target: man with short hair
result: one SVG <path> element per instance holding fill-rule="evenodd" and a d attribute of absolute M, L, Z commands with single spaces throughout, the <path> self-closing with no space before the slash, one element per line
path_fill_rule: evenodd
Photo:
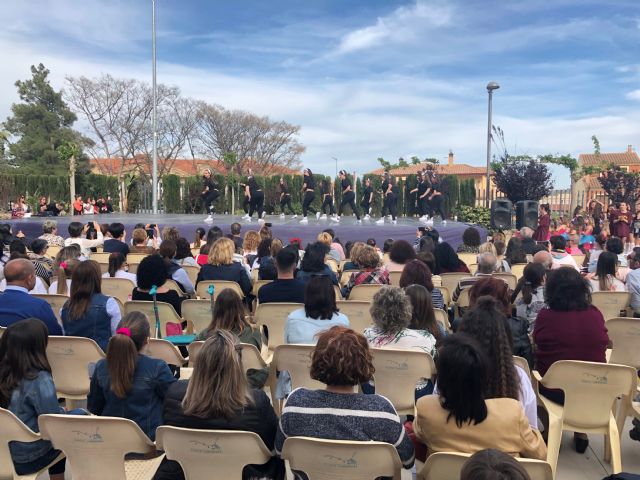
<path fill-rule="evenodd" d="M 535 231 L 528 227 L 524 227 L 520 229 L 522 248 L 525 254 L 534 254 L 534 249 L 537 244 L 533 237 Z"/>
<path fill-rule="evenodd" d="M 626 276 L 626 286 L 631 295 L 630 306 L 633 308 L 635 317 L 640 317 L 640 247 L 634 247 L 632 251 L 628 254 L 627 259 L 628 265 L 630 269 Z"/>
<path fill-rule="evenodd" d="M 553 259 L 550 253 L 546 251 L 540 251 L 536 253 L 533 257 L 533 263 L 538 263 L 543 265 L 546 270 L 551 270 L 553 263 Z"/>
<path fill-rule="evenodd" d="M 121 253 L 125 257 L 129 254 L 129 247 L 126 241 L 126 232 L 125 227 L 122 223 L 116 222 L 110 224 L 108 230 L 112 238 L 104 241 L 103 251 L 109 253 Z"/>
<path fill-rule="evenodd" d="M 551 237 L 550 242 L 551 243 L 552 269 L 556 269 L 562 267 L 571 267 L 579 271 L 581 270 L 577 265 L 574 258 L 566 251 L 566 239 L 562 236 L 556 235 Z"/>
<path fill-rule="evenodd" d="M 265 303 L 281 302 L 298 303 L 304 303 L 304 298 L 305 282 L 294 278 L 297 261 L 297 257 L 294 247 L 289 246 L 282 249 L 276 256 L 275 262 L 278 275 L 276 280 L 272 282 L 262 286 L 258 292 L 258 300 L 260 304 Z"/>
<path fill-rule="evenodd" d="M 495 270 L 497 262 L 497 257 L 492 253 L 486 252 L 478 255 L 478 265 L 477 270 L 474 276 L 462 278 L 458 283 L 452 295 L 452 301 L 457 301 L 463 289 L 472 287 L 476 281 L 485 276 L 491 276 Z"/>
<path fill-rule="evenodd" d="M 242 248 L 243 240 L 240 234 L 241 232 L 241 226 L 239 223 L 235 222 L 230 225 L 231 233 L 226 237 L 233 241 L 235 245 L 236 249 Z"/>
<path fill-rule="evenodd" d="M 103 235 L 100 226 L 97 222 L 93 221 L 91 224 L 96 233 L 96 239 L 87 239 L 86 236 L 90 224 L 84 225 L 80 222 L 71 222 L 68 226 L 68 230 L 70 238 L 65 239 L 65 246 L 68 246 L 72 244 L 78 244 L 81 248 L 82 255 L 87 258 L 89 258 L 91 253 L 91 248 L 95 248 L 103 245 L 104 241 Z"/>
<path fill-rule="evenodd" d="M 65 246 L 64 239 L 57 234 L 57 223 L 53 220 L 46 220 L 42 226 L 43 230 L 43 234 L 39 238 L 47 241 L 48 246 L 63 247 Z"/>
<path fill-rule="evenodd" d="M 35 268 L 31 261 L 24 259 L 14 259 L 5 264 L 4 273 L 7 284 L 5 291 L 0 297 L 0 326 L 6 327 L 20 320 L 31 318 L 39 319 L 47 326 L 50 335 L 63 335 L 62 329 L 55 316 L 51 306 L 45 301 L 27 293 L 35 287 L 36 281 Z"/>

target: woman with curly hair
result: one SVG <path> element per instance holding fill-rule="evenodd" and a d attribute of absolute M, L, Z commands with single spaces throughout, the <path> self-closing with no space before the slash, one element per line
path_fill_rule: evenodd
<path fill-rule="evenodd" d="M 466 312 L 459 327 L 458 332 L 466 334 L 476 339 L 484 351 L 489 361 L 489 373 L 486 384 L 486 398 L 512 398 L 520 401 L 531 426 L 537 429 L 537 414 L 536 399 L 528 373 L 514 365 L 510 334 L 507 325 L 506 318 L 497 300 L 489 296 L 483 296 L 476 300 L 475 306 Z"/>
<path fill-rule="evenodd" d="M 440 275 L 444 273 L 470 273 L 470 272 L 467 266 L 458 256 L 451 246 L 447 242 L 443 242 L 436 245 L 433 253 L 436 260 L 436 268 L 433 274 Z"/>
<path fill-rule="evenodd" d="M 444 307 L 444 299 L 440 290 L 434 287 L 432 280 L 432 274 L 427 264 L 420 260 L 416 259 L 406 263 L 400 279 L 399 284 L 400 288 L 405 288 L 411 285 L 422 285 L 430 292 L 432 299 L 433 307 L 443 309 Z"/>
<path fill-rule="evenodd" d="M 464 230 L 462 237 L 463 243 L 457 247 L 457 253 L 479 253 L 479 247 L 481 243 L 480 233 L 478 229 L 474 227 L 469 227 Z"/>
<path fill-rule="evenodd" d="M 523 245 L 521 240 L 515 237 L 510 239 L 507 245 L 505 256 L 505 259 L 508 263 L 510 265 L 527 263 L 526 254 L 523 248 Z"/>
<path fill-rule="evenodd" d="M 361 271 L 352 273 L 350 279 L 341 292 L 343 297 L 347 300 L 353 287 L 357 285 L 369 284 L 390 285 L 389 273 L 384 266 L 381 266 L 380 257 L 373 247 L 366 245 L 358 252 L 358 261 Z"/>
<path fill-rule="evenodd" d="M 416 258 L 416 253 L 412 245 L 408 242 L 404 240 L 395 240 L 393 243 L 389 251 L 389 260 L 385 262 L 386 269 L 391 272 L 402 271 L 406 263 Z"/>
<path fill-rule="evenodd" d="M 358 262 L 358 258 L 360 253 L 367 245 L 366 243 L 358 241 L 353 243 L 353 244 L 348 252 L 348 259 L 342 268 L 342 271 L 353 270 L 359 270 L 360 266 Z M 376 250 L 376 254 L 378 253 Z"/>
<path fill-rule="evenodd" d="M 260 232 L 251 230 L 245 233 L 242 246 L 243 252 L 244 257 L 248 265 L 253 265 L 253 263 L 257 257 L 257 249 L 261 239 Z"/>

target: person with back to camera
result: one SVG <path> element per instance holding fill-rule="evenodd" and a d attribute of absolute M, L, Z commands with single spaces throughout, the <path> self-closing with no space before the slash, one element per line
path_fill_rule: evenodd
<path fill-rule="evenodd" d="M 64 241 L 62 237 L 58 235 L 57 224 L 54 220 L 46 220 L 42 226 L 43 230 L 43 234 L 38 238 L 46 240 L 49 246 L 57 247 L 61 248 L 65 246 Z"/>
<path fill-rule="evenodd" d="M 181 289 L 184 292 L 189 295 L 195 294 L 195 288 L 188 275 L 184 269 L 174 261 L 177 249 L 176 244 L 173 240 L 164 240 L 160 246 L 158 254 L 163 258 L 168 277 L 175 281 Z"/>
<path fill-rule="evenodd" d="M 313 174 L 309 168 L 305 168 L 303 171 L 303 185 L 302 190 L 303 194 L 302 211 L 303 209 L 302 220 L 299 222 L 303 224 L 308 224 L 308 219 L 307 215 L 309 211 L 315 213 L 317 221 L 320 217 L 320 212 L 316 212 L 311 205 L 315 197 L 315 181 Z"/>
<path fill-rule="evenodd" d="M 439 348 L 435 361 L 438 374 L 438 394 L 421 397 L 416 403 L 416 415 L 413 426 L 417 438 L 427 446 L 428 455 L 438 452 L 474 453 L 485 448 L 496 448 L 511 455 L 542 460 L 546 459 L 547 449 L 539 431 L 532 428 L 519 401 L 512 398 L 487 398 L 486 391 L 489 367 L 486 356 L 476 341 L 467 335 L 455 334 L 445 338 Z"/>
<path fill-rule="evenodd" d="M 93 240 L 85 238 L 88 230 L 89 230 L 89 224 L 85 225 L 79 222 L 71 222 L 68 227 L 69 238 L 65 239 L 65 246 L 68 246 L 72 244 L 77 244 L 81 247 L 82 255 L 87 258 L 89 258 L 91 254 L 91 249 L 98 247 L 103 245 L 104 239 L 100 226 L 96 221 L 91 222 L 92 227 L 96 232 L 96 239 Z"/>
<path fill-rule="evenodd" d="M 444 326 L 436 320 L 433 306 L 431 293 L 423 285 L 417 284 L 411 284 L 403 288 L 412 305 L 412 317 L 408 328 L 414 330 L 420 330 L 430 332 L 437 342 L 448 334 Z"/>
<path fill-rule="evenodd" d="M 190 244 L 190 248 L 195 249 L 199 249 L 203 245 L 203 241 L 206 235 L 206 233 L 205 229 L 201 227 L 197 227 L 195 231 L 195 233 L 194 242 Z"/>
<path fill-rule="evenodd" d="M 369 220 L 372 208 L 373 201 L 373 197 L 374 193 L 371 185 L 371 181 L 370 177 L 366 177 L 364 181 L 363 196 L 360 205 L 363 209 L 364 214 L 364 220 Z"/>
<path fill-rule="evenodd" d="M 103 251 L 107 253 L 120 252 L 126 257 L 130 250 L 129 246 L 126 242 L 126 231 L 124 225 L 118 222 L 116 222 L 109 225 L 108 231 L 112 238 L 104 240 Z"/>
<path fill-rule="evenodd" d="M 212 246 L 208 256 L 208 263 L 202 267 L 197 276 L 197 283 L 208 280 L 219 280 L 232 281 L 238 283 L 245 296 L 251 292 L 251 281 L 246 269 L 243 265 L 233 260 L 235 249 L 234 243 L 230 239 L 222 237 L 218 239 Z"/>
<path fill-rule="evenodd" d="M 198 354 L 191 378 L 187 380 L 181 380 L 171 385 L 166 394 L 163 413 L 163 425 L 194 429 L 244 431 L 257 433 L 269 451 L 273 451 L 278 421 L 269 399 L 264 391 L 251 388 L 246 378 L 237 337 L 227 330 L 215 330 L 205 342 Z M 285 478 L 284 462 L 274 456 L 265 465 L 247 465 L 243 470 L 241 478 L 245 480 L 262 479 L 281 480 Z M 153 480 L 184 480 L 184 474 L 179 463 L 164 458 Z"/>
<path fill-rule="evenodd" d="M 291 205 L 291 195 L 289 192 L 289 188 L 284 178 L 285 177 L 280 177 L 279 186 L 280 195 L 279 196 L 279 200 L 281 211 L 280 218 L 284 219 L 286 216 L 285 211 L 285 207 L 287 207 L 291 213 L 294 220 L 297 216 Z"/>
<path fill-rule="evenodd" d="M 573 268 L 579 272 L 579 268 L 576 263 L 574 258 L 566 252 L 566 242 L 565 238 L 559 235 L 551 237 L 550 241 L 551 245 L 551 253 L 553 261 L 552 265 L 552 269 L 557 269 L 564 266 L 568 266 Z"/>
<path fill-rule="evenodd" d="M 206 168 L 203 172 L 203 190 L 201 196 L 208 216 L 203 220 L 208 223 L 213 222 L 214 204 L 220 194 L 219 192 L 218 185 L 216 184 L 212 174 L 212 169 Z"/>
<path fill-rule="evenodd" d="M 431 271 L 427 265 L 427 264 L 420 260 L 416 259 L 407 262 L 400 278 L 399 285 L 402 288 L 406 288 L 412 285 L 417 284 L 425 287 L 428 291 L 432 298 L 432 307 L 435 308 L 444 309 L 444 298 L 441 290 L 435 287 L 433 283 Z"/>
<path fill-rule="evenodd" d="M 242 218 L 250 222 L 254 212 L 257 212 L 259 222 L 263 220 L 266 213 L 264 210 L 264 194 L 262 189 L 258 184 L 254 176 L 251 167 L 247 171 L 248 178 L 245 188 L 245 194 L 249 200 L 249 212 Z"/>
<path fill-rule="evenodd" d="M 470 457 L 463 467 L 460 474 L 460 480 L 531 480 L 531 478 L 523 466 L 513 457 L 496 449 L 489 448 L 477 452 Z"/>
<path fill-rule="evenodd" d="M 395 240 L 393 243 L 389 251 L 389 260 L 385 262 L 385 266 L 389 272 L 398 272 L 403 270 L 406 263 L 416 258 L 416 253 L 411 244 L 405 240 Z"/>
<path fill-rule="evenodd" d="M 609 292 L 607 291 L 623 292 L 628 291 L 624 283 L 616 277 L 618 266 L 618 258 L 616 254 L 609 252 L 603 252 L 598 258 L 595 275 L 588 278 L 593 292 Z"/>
<path fill-rule="evenodd" d="M 388 171 L 385 171 L 382 176 L 382 191 L 383 205 L 381 213 L 381 217 L 375 224 L 384 224 L 387 211 L 392 219 L 393 224 L 397 224 L 397 203 L 395 179 L 390 175 Z"/>
<path fill-rule="evenodd" d="M 258 291 L 258 300 L 259 304 L 277 302 L 304 303 L 305 282 L 299 279 L 294 279 L 297 262 L 297 256 L 294 247 L 289 246 L 282 249 L 276 256 L 275 261 L 277 272 L 277 279 L 272 282 L 262 286 Z"/>
<path fill-rule="evenodd" d="M 137 287 L 132 290 L 132 300 L 149 301 L 153 301 L 153 296 L 150 292 L 153 287 L 156 286 L 156 298 L 157 302 L 162 302 L 171 304 L 178 315 L 181 315 L 181 306 L 183 299 L 175 290 L 168 289 L 165 284 L 169 277 L 168 276 L 164 261 L 159 255 L 151 255 L 144 258 L 139 265 L 136 273 L 137 281 Z"/>
<path fill-rule="evenodd" d="M 441 243 L 437 243 L 433 252 L 436 262 L 436 269 L 433 273 L 440 275 L 444 273 L 470 273 L 470 272 L 467 266 L 457 255 L 451 246 L 446 241 Z"/>
<path fill-rule="evenodd" d="M 349 179 L 348 174 L 344 169 L 339 172 L 339 178 L 341 179 L 342 199 L 338 209 L 338 216 L 333 219 L 334 220 L 339 221 L 342 215 L 343 210 L 346 205 L 350 206 L 357 219 L 357 223 L 361 223 L 360 214 L 357 208 L 355 201 L 355 194 L 353 190 L 353 185 L 351 180 Z"/>
<path fill-rule="evenodd" d="M 322 214 L 320 219 L 324 220 L 328 219 L 326 211 L 327 207 L 332 218 L 332 220 L 335 220 L 336 212 L 334 204 L 334 199 L 331 187 L 329 183 L 326 179 L 322 179 L 320 183 L 320 198 L 322 199 L 321 210 Z"/>
<path fill-rule="evenodd" d="M 353 288 L 358 285 L 369 285 L 373 284 L 382 285 L 390 285 L 389 272 L 381 263 L 380 258 L 374 248 L 363 244 L 362 248 L 358 249 L 356 257 L 360 271 L 352 273 L 347 283 L 341 290 L 343 298 L 348 299 Z"/>
<path fill-rule="evenodd" d="M 532 262 L 527 265 L 524 270 L 523 277 L 519 280 L 518 285 L 512 295 L 512 301 L 515 305 L 516 309 L 516 316 L 527 319 L 529 326 L 528 330 L 530 334 L 533 331 L 538 313 L 547 306 L 544 296 L 544 285 L 547 271 L 542 264 Z M 517 295 L 521 292 L 520 296 Z"/>
<path fill-rule="evenodd" d="M 117 252 L 115 253 L 111 253 L 109 257 L 108 271 L 103 274 L 101 278 L 124 278 L 130 280 L 135 286 L 137 281 L 136 275 L 128 271 L 128 265 L 124 256 L 121 253 Z"/>
<path fill-rule="evenodd" d="M 335 274 L 325 262 L 325 258 L 329 251 L 329 247 L 321 242 L 315 242 L 307 245 L 300 267 L 296 274 L 296 278 L 306 283 L 308 282 L 310 278 L 317 276 L 326 276 L 330 278 L 331 282 L 335 285 L 340 285 Z"/>
<path fill-rule="evenodd" d="M 479 247 L 481 243 L 480 234 L 479 230 L 474 227 L 469 227 L 464 230 L 462 238 L 463 243 L 459 245 L 457 249 L 457 253 L 479 253 Z"/>
<path fill-rule="evenodd" d="M 127 314 L 117 326 L 116 332 L 107 345 L 105 358 L 98 361 L 91 379 L 90 390 L 87 401 L 88 410 L 95 415 L 121 417 L 133 420 L 151 440 L 155 440 L 156 429 L 162 422 L 162 406 L 168 389 L 176 380 L 168 366 L 164 360 L 149 357 L 141 353 L 149 342 L 150 334 L 150 326 L 148 317 L 142 312 L 135 311 Z"/>
<path fill-rule="evenodd" d="M 187 239 L 183 237 L 179 237 L 175 242 L 176 246 L 176 253 L 173 259 L 174 263 L 182 267 L 191 266 L 199 268 L 199 266 L 192 253 L 190 247 L 190 245 Z"/>

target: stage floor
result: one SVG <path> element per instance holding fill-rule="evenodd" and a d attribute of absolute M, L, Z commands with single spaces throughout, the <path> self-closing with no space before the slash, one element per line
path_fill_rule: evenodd
<path fill-rule="evenodd" d="M 238 221 L 242 226 L 242 233 L 252 229 L 257 230 L 261 227 L 255 218 L 250 222 L 242 220 L 240 216 L 224 215 L 215 215 L 213 223 L 204 223 L 205 215 L 169 214 L 130 214 L 115 213 L 103 215 L 65 216 L 57 217 L 36 217 L 8 221 L 16 234 L 20 229 L 30 240 L 42 234 L 42 224 L 47 220 L 54 219 L 58 224 L 58 230 L 63 237 L 67 237 L 67 226 L 72 221 L 105 223 L 120 222 L 124 224 L 129 239 L 135 224 L 157 223 L 161 228 L 174 225 L 186 239 L 193 241 L 196 227 L 209 228 L 214 225 L 220 227 L 225 233 L 229 233 L 231 224 Z M 310 216 L 308 224 L 300 224 L 300 215 L 296 220 L 288 216 L 283 219 L 276 215 L 268 215 L 264 220 L 271 224 L 274 235 L 286 242 L 293 237 L 301 238 L 304 244 L 314 240 L 319 232 L 327 228 L 332 228 L 343 243 L 347 241 L 365 241 L 372 237 L 381 248 L 385 240 L 391 238 L 395 240 L 402 239 L 412 242 L 416 237 L 417 228 L 425 225 L 414 218 L 398 218 L 396 225 L 387 220 L 384 225 L 377 225 L 374 219 L 357 224 L 355 216 L 343 216 L 340 222 L 328 220 L 318 220 Z M 454 249 L 462 242 L 462 232 L 470 225 L 462 222 L 448 221 L 444 223 L 438 220 L 431 226 L 439 232 L 442 239 L 450 243 Z M 481 232 L 481 238 L 486 238 L 486 230 L 478 227 Z"/>

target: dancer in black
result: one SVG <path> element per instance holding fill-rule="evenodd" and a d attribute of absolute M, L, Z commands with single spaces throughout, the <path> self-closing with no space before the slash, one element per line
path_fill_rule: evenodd
<path fill-rule="evenodd" d="M 316 215 L 316 219 L 319 219 L 320 215 L 320 212 L 316 212 L 311 205 L 315 197 L 315 181 L 312 173 L 310 169 L 306 168 L 303 172 L 303 184 L 302 191 L 304 194 L 302 207 L 303 211 L 303 217 L 300 223 L 308 223 L 307 213 L 310 211 Z"/>
<path fill-rule="evenodd" d="M 380 219 L 375 223 L 380 224 L 384 224 L 386 211 L 388 211 L 392 218 L 392 223 L 397 223 L 397 209 L 396 211 L 397 202 L 395 182 L 394 178 L 388 172 L 384 172 L 382 185 L 383 205 Z"/>
<path fill-rule="evenodd" d="M 363 207 L 364 217 L 365 220 L 369 220 L 371 212 L 372 207 L 371 206 L 373 202 L 373 189 L 371 186 L 371 182 L 370 178 L 366 178 L 365 180 L 362 200 L 361 201 L 360 206 Z"/>
<path fill-rule="evenodd" d="M 347 174 L 346 170 L 342 170 L 338 173 L 341 180 L 342 198 L 338 211 L 338 216 L 335 220 L 339 220 L 342 215 L 342 211 L 346 205 L 349 205 L 356 216 L 358 222 L 361 223 L 360 215 L 355 203 L 355 193 L 352 188 L 352 183 Z"/>
<path fill-rule="evenodd" d="M 245 220 L 248 215 L 249 211 L 249 198 L 246 194 L 246 190 L 247 184 L 245 183 L 240 183 L 239 185 L 241 188 L 243 193 L 243 197 L 242 208 L 245 213 L 243 217 Z"/>
<path fill-rule="evenodd" d="M 432 214 L 434 218 L 437 212 L 441 217 L 442 222 L 446 224 L 446 216 L 444 212 L 443 205 L 444 198 L 443 198 L 441 190 L 441 185 L 437 177 L 434 176 L 432 180 L 430 193 L 429 198 L 430 207 Z"/>
<path fill-rule="evenodd" d="M 332 217 L 335 217 L 336 211 L 334 205 L 334 200 L 330 184 L 326 179 L 322 179 L 320 186 L 320 194 L 323 201 L 321 207 L 322 214 L 321 219 L 327 220 L 326 207 L 329 207 L 329 212 Z"/>
<path fill-rule="evenodd" d="M 418 182 L 415 188 L 409 193 L 416 193 L 417 207 L 420 222 L 428 220 L 429 204 L 429 196 L 431 192 L 431 185 L 428 176 L 425 172 L 418 172 L 417 177 Z"/>
<path fill-rule="evenodd" d="M 280 193 L 280 201 L 281 213 L 280 217 L 285 219 L 285 207 L 287 206 L 292 215 L 292 218 L 296 218 L 297 216 L 294 211 L 291 204 L 291 196 L 288 190 L 288 186 L 282 176 L 279 183 Z"/>
<path fill-rule="evenodd" d="M 251 220 L 253 213 L 257 211 L 259 221 L 263 220 L 265 212 L 264 211 L 264 194 L 254 177 L 251 169 L 248 169 L 248 177 L 247 184 L 245 188 L 246 195 L 249 197 L 249 212 L 245 218 L 249 221 Z"/>
<path fill-rule="evenodd" d="M 205 219 L 205 222 L 213 222 L 213 214 L 214 208 L 213 204 L 219 196 L 219 192 L 217 184 L 214 181 L 211 170 L 207 168 L 203 173 L 203 191 L 201 195 L 208 215 Z"/>

